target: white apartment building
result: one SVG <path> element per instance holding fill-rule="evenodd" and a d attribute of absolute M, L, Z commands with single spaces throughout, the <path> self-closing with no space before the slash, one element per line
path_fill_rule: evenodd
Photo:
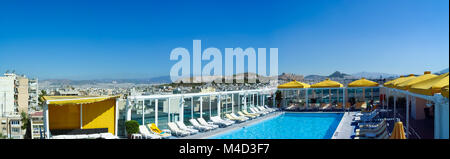
<path fill-rule="evenodd" d="M 14 74 L 15 73 L 5 73 L 4 76 L 0 77 L 0 132 L 3 136 L 7 136 L 9 138 L 18 139 L 23 138 L 24 131 L 21 128 L 22 125 L 20 113 L 25 112 L 23 113 L 29 114 L 29 104 L 32 103 L 37 106 L 38 98 L 38 93 L 37 80 L 31 82 L 27 77 Z"/>
<path fill-rule="evenodd" d="M 20 118 L 17 118 L 16 111 L 17 107 L 16 98 L 15 100 L 16 90 L 17 90 L 15 87 L 16 83 L 15 81 L 15 77 L 11 76 L 6 76 L 4 77 L 0 77 L 0 134 L 9 138 L 20 138 L 18 134 L 21 134 L 20 125 Z"/>
<path fill-rule="evenodd" d="M 0 77 L 0 117 L 7 117 L 5 116 L 14 114 L 15 104 L 14 98 L 15 90 L 15 81 L 14 77 L 8 76 L 4 77 Z"/>

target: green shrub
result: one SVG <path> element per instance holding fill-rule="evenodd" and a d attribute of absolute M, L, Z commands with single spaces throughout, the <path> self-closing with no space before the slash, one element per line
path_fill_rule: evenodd
<path fill-rule="evenodd" d="M 126 121 L 125 124 L 127 134 L 134 134 L 139 133 L 139 124 L 138 122 L 134 120 L 129 120 L 131 121 Z"/>

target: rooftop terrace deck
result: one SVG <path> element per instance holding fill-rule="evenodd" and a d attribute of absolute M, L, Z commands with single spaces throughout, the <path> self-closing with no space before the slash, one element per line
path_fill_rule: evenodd
<path fill-rule="evenodd" d="M 354 130 L 354 126 L 351 126 L 352 120 L 354 116 L 357 112 L 345 112 L 342 118 L 340 123 L 336 129 L 332 137 L 332 139 L 351 139 L 352 131 Z"/>

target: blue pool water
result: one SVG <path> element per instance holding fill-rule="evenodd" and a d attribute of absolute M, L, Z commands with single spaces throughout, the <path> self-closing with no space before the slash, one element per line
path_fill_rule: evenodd
<path fill-rule="evenodd" d="M 286 113 L 279 116 L 254 124 L 250 126 L 231 131 L 226 133 L 217 135 L 210 138 L 211 139 L 330 139 L 335 131 L 341 120 L 343 115 L 342 113 Z"/>

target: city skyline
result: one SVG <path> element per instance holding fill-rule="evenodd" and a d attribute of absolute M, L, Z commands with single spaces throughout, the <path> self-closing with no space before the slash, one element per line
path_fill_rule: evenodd
<path fill-rule="evenodd" d="M 185 2 L 174 2 L 181 5 L 173 5 L 169 2 L 142 2 L 128 3 L 117 1 L 105 3 L 84 1 L 70 2 L 47 1 L 33 2 L 6 1 L 0 3 L 0 71 L 14 70 L 18 73 L 42 79 L 75 79 L 79 80 L 148 78 L 168 76 L 172 65 L 178 61 L 169 61 L 170 50 L 181 46 L 192 52 L 192 40 L 202 40 L 202 50 L 211 47 L 219 48 L 223 53 L 225 48 L 279 48 L 279 74 L 284 72 L 305 75 L 328 75 L 336 71 L 351 74 L 361 72 L 376 72 L 394 74 L 422 74 L 424 70 L 435 72 L 448 68 L 449 58 L 449 32 L 448 1 L 443 0 L 427 1 L 423 0 L 409 1 L 383 1 L 294 1 L 274 2 L 266 1 L 258 2 L 258 7 L 254 7 L 255 2 L 209 2 L 205 1 Z"/>

